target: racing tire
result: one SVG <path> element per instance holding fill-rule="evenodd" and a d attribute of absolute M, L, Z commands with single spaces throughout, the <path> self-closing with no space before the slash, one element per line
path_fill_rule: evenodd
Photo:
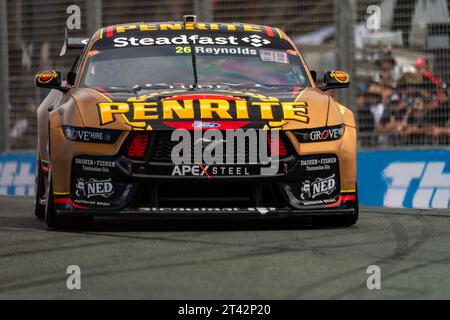
<path fill-rule="evenodd" d="M 49 170 L 48 181 L 47 193 L 46 200 L 45 217 L 45 221 L 48 227 L 51 228 L 57 228 L 62 226 L 62 221 L 61 217 L 58 217 L 56 211 L 54 203 L 53 187 L 51 170 Z"/>
<path fill-rule="evenodd" d="M 357 223 L 359 216 L 359 209 L 358 194 L 356 191 L 356 197 L 354 209 L 354 213 L 352 215 L 332 216 L 325 216 L 315 217 L 311 220 L 314 227 L 346 227 L 354 225 Z"/>
<path fill-rule="evenodd" d="M 46 191 L 45 184 L 45 178 L 41 168 L 41 161 L 39 156 L 37 162 L 36 166 L 37 166 L 35 178 L 35 186 L 34 209 L 34 213 L 37 218 L 41 220 L 44 220 L 45 216 L 45 212 L 46 208 L 45 204 L 41 203 L 45 196 L 46 196 L 45 191 Z"/>
<path fill-rule="evenodd" d="M 65 229 L 80 229 L 88 227 L 91 225 L 93 220 L 92 217 L 68 217 L 58 216 L 55 208 L 54 201 L 53 189 L 52 180 L 52 174 L 50 169 L 49 171 L 48 180 L 47 197 L 47 201 L 45 211 L 45 221 L 48 227 L 52 229 L 64 228 Z"/>

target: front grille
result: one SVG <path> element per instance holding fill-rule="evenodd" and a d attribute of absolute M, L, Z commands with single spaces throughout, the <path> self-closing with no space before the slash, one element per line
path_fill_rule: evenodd
<path fill-rule="evenodd" d="M 179 143 L 179 141 L 171 141 L 172 131 L 161 131 L 159 132 L 155 132 L 151 152 L 150 160 L 154 162 L 172 162 L 171 154 L 173 147 Z M 250 154 L 258 154 L 257 144 L 252 144 L 249 139 L 245 139 L 245 144 L 243 147 L 239 146 L 239 150 L 244 150 L 245 162 L 248 163 Z M 223 144 L 223 150 L 222 163 L 227 163 L 226 154 L 226 142 L 219 142 Z M 192 141 L 191 146 L 191 163 L 194 163 L 194 154 L 195 146 L 194 148 L 195 141 Z M 286 144 L 288 140 L 285 136 L 283 132 L 280 132 L 280 137 L 284 142 Z M 234 151 L 234 163 L 238 163 L 238 152 Z M 208 146 L 210 142 L 207 143 L 203 142 L 196 142 L 198 143 L 202 143 L 202 151 Z M 226 138 L 226 131 L 221 131 L 224 138 Z M 191 137 L 193 134 L 191 131 Z"/>
<path fill-rule="evenodd" d="M 154 138 L 151 155 L 151 161 L 160 162 L 171 162 L 171 154 L 173 147 L 179 143 L 178 141 L 171 141 L 171 137 L 172 131 L 166 132 L 157 132 Z"/>
<path fill-rule="evenodd" d="M 184 181 L 170 182 L 158 182 L 144 183 L 140 186 L 134 202 L 134 207 L 220 207 L 279 207 L 283 206 L 282 197 L 279 190 L 275 184 L 266 182 L 262 183 L 242 183 L 211 181 L 201 182 L 188 182 Z"/>
<path fill-rule="evenodd" d="M 247 206 L 252 206 L 253 200 L 253 189 L 251 184 L 244 184 L 204 183 L 182 183 L 178 185 L 161 183 L 158 187 L 158 205 L 163 207 L 167 206 L 171 206 L 175 207 L 180 206 L 185 207 L 200 206 L 204 207 L 225 206 L 236 206 L 240 207 Z"/>

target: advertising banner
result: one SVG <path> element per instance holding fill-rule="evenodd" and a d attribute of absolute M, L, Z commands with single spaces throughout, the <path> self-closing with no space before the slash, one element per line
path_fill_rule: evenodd
<path fill-rule="evenodd" d="M 362 205 L 407 208 L 449 208 L 450 192 L 450 150 L 397 150 L 393 151 L 363 151 L 358 154 L 358 178 L 359 200 Z"/>
<path fill-rule="evenodd" d="M 358 155 L 358 178 L 359 200 L 361 205 L 366 206 L 409 208 L 450 208 L 450 150 L 395 150 L 391 151 L 361 151 Z M 35 154 L 29 152 L 11 153 L 0 154 L 0 195 L 34 195 L 34 177 L 36 166 Z"/>
<path fill-rule="evenodd" d="M 34 194 L 34 187 L 36 164 L 36 157 L 34 153 L 30 152 L 12 152 L 8 153 L 0 154 L 0 195 L 28 195 L 30 196 Z"/>

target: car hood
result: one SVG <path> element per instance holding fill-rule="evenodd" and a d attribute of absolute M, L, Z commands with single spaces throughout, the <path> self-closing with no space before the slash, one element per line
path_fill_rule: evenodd
<path fill-rule="evenodd" d="M 121 130 L 164 130 L 200 128 L 205 129 L 241 129 L 251 128 L 262 129 L 279 128 L 283 130 L 290 130 L 319 127 L 343 123 L 343 113 L 339 112 L 339 108 L 331 98 L 316 88 L 308 88 L 297 90 L 230 89 L 182 89 L 141 91 L 139 95 L 127 93 L 114 93 L 88 88 L 71 89 L 70 94 L 78 108 L 84 127 L 90 127 Z"/>

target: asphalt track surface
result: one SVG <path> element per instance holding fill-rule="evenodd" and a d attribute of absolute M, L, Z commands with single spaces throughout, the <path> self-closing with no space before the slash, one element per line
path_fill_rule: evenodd
<path fill-rule="evenodd" d="M 0 299 L 104 298 L 119 299 L 137 298 L 156 299 L 402 299 L 450 299 L 450 214 L 448 210 L 436 211 L 362 209 L 358 225 L 349 228 L 315 229 L 306 224 L 295 227 L 275 224 L 247 223 L 159 222 L 144 220 L 97 221 L 92 229 L 81 231 L 49 231 L 45 224 L 34 217 L 32 211 L 32 198 L 0 197 Z M 381 290 L 367 290 L 367 266 L 376 264 L 381 268 Z M 81 267 L 81 290 L 68 290 L 66 268 L 74 264 Z"/>

